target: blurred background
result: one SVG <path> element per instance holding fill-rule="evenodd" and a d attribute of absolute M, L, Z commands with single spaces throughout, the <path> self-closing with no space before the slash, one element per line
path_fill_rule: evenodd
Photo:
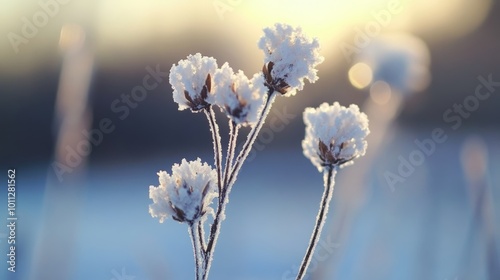
<path fill-rule="evenodd" d="M 305 33 L 320 40 L 325 62 L 318 67 L 319 80 L 291 98 L 278 98 L 233 191 L 211 271 L 211 279 L 293 279 L 308 243 L 323 188 L 322 176 L 302 154 L 301 143 L 304 136 L 303 108 L 336 101 L 343 105 L 356 104 L 369 115 L 371 132 L 367 155 L 338 173 L 334 198 L 318 250 L 309 271 L 308 279 L 410 279 L 463 280 L 500 279 L 500 84 L 500 3 L 490 0 L 398 0 L 273 1 L 221 0 L 207 1 L 133 0 L 74 0 L 0 1 L 0 78 L 1 172 L 16 168 L 17 206 L 16 273 L 7 272 L 7 227 L 0 227 L 1 279 L 193 279 L 193 256 L 186 226 L 170 220 L 161 225 L 148 214 L 148 186 L 158 185 L 157 170 L 167 170 L 183 158 L 213 161 L 210 133 L 204 115 L 177 110 L 167 76 L 171 65 L 198 51 L 251 75 L 261 70 L 264 56 L 256 46 L 264 28 L 280 22 L 302 27 Z M 7 184 L 1 187 L 0 218 L 7 224 Z M 217 115 L 225 147 L 227 139 L 227 119 L 222 113 Z"/>

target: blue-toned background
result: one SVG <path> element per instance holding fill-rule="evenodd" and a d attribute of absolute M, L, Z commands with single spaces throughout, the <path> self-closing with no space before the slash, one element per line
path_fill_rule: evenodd
<path fill-rule="evenodd" d="M 309 240 L 323 188 L 322 176 L 302 154 L 301 141 L 304 136 L 303 109 L 323 102 L 359 105 L 370 117 L 369 153 L 338 173 L 332 207 L 307 279 L 414 280 L 500 280 L 500 86 L 493 84 L 489 91 L 479 77 L 500 81 L 500 41 L 498 37 L 500 7 L 496 1 L 482 0 L 475 2 L 461 0 L 431 1 L 292 1 L 211 1 L 193 4 L 176 1 L 53 1 L 4 2 L 0 14 L 0 73 L 0 169 L 5 175 L 0 191 L 0 220 L 7 225 L 7 170 L 15 167 L 17 196 L 16 273 L 7 272 L 8 228 L 0 225 L 0 279 L 83 280 L 120 280 L 193 279 L 195 269 L 187 227 L 169 219 L 162 224 L 148 214 L 148 186 L 158 184 L 157 171 L 169 169 L 183 158 L 213 163 L 211 139 L 205 115 L 176 110 L 167 76 L 172 64 L 196 52 L 215 57 L 221 66 L 227 60 L 234 69 L 242 69 L 249 76 L 261 69 L 264 57 L 256 45 L 264 27 L 280 21 L 302 26 L 305 33 L 320 39 L 325 62 L 318 67 L 319 80 L 291 98 L 278 98 L 250 157 L 245 164 L 232 192 L 209 279 L 293 279 Z M 409 34 L 424 42 L 424 51 L 405 41 L 385 40 L 387 34 Z M 148 74 L 156 85 L 135 101 L 131 96 Z M 429 142 L 437 128 L 443 130 L 442 144 L 433 140 L 427 155 L 416 142 Z M 216 112 L 225 146 L 228 123 L 224 114 Z M 430 63 L 409 59 L 412 55 L 430 57 Z M 481 93 L 492 92 L 483 100 L 477 97 L 477 87 L 482 85 Z M 35 24 L 36 30 L 26 30 L 26 20 Z M 387 53 L 377 51 L 375 43 L 387 48 Z M 474 110 L 457 111 L 458 105 Z M 240 143 L 248 129 L 240 131 Z M 95 137 L 87 142 L 87 131 Z M 42 13 L 49 13 L 45 22 Z"/>

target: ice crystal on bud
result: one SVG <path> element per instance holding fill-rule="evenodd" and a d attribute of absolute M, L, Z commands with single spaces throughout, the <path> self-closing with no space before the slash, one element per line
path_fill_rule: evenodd
<path fill-rule="evenodd" d="M 214 197 L 218 196 L 216 189 L 216 171 L 211 168 L 207 163 L 202 163 L 198 157 L 198 160 L 187 162 L 184 158 L 180 164 L 174 164 L 172 168 L 172 176 L 164 171 L 158 172 L 160 186 L 150 186 L 149 191 L 149 197 L 153 200 L 153 204 L 150 204 L 149 211 L 152 217 L 158 218 L 161 224 L 166 218 L 171 217 L 175 220 L 182 222 L 192 223 L 201 218 L 206 214 L 214 211 L 210 206 Z"/>
<path fill-rule="evenodd" d="M 189 108 L 194 112 L 197 112 L 210 106 L 209 97 L 213 94 L 212 85 L 213 76 L 218 67 L 215 58 L 203 56 L 199 53 L 193 55 L 189 55 L 186 59 L 179 61 L 177 65 L 173 65 L 170 70 L 169 80 L 173 90 L 173 98 L 175 102 L 179 104 L 179 110 L 183 110 Z"/>
<path fill-rule="evenodd" d="M 260 40 L 258 45 L 265 53 L 265 63 L 263 71 L 267 82 L 273 89 L 287 96 L 294 95 L 297 90 L 302 90 L 304 85 L 304 78 L 313 83 L 318 79 L 316 66 L 323 62 L 324 58 L 319 53 L 319 43 L 316 38 L 312 39 L 308 38 L 302 31 L 300 27 L 295 28 L 285 24 L 277 24 L 272 28 L 264 28 L 264 35 Z"/>
<path fill-rule="evenodd" d="M 256 122 L 261 111 L 264 105 L 267 88 L 264 83 L 264 77 L 260 74 L 256 74 L 250 81 L 241 70 L 236 73 L 234 73 L 232 68 L 226 63 L 216 72 L 214 78 L 214 83 L 216 87 L 215 103 L 222 108 L 233 121 L 237 124 L 252 124 Z"/>
<path fill-rule="evenodd" d="M 332 105 L 325 103 L 321 104 L 318 108 L 306 108 L 303 115 L 306 126 L 305 138 L 302 142 L 303 151 L 305 156 L 310 159 L 317 168 L 321 172 L 325 166 L 344 166 L 352 162 L 352 159 L 364 155 L 366 151 L 367 145 L 365 138 L 369 134 L 368 121 L 366 114 L 360 112 L 357 105 L 352 104 L 347 108 L 336 102 Z"/>

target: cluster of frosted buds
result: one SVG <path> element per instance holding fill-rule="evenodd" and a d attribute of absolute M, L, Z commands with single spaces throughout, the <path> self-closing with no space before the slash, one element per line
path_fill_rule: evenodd
<path fill-rule="evenodd" d="M 218 67 L 216 60 L 214 58 L 203 56 L 199 53 L 188 56 L 186 60 L 181 60 L 178 64 L 171 67 L 169 79 L 173 89 L 173 97 L 175 102 L 179 104 L 179 110 L 183 110 L 189 108 L 194 112 L 197 112 L 207 108 L 211 105 L 210 100 L 212 100 L 213 91 L 212 84 L 212 79 Z"/>
<path fill-rule="evenodd" d="M 277 24 L 272 28 L 268 28 L 264 29 L 264 35 L 259 42 L 259 48 L 263 50 L 265 54 L 265 63 L 263 71 L 268 87 L 284 95 L 290 96 L 295 94 L 297 90 L 302 90 L 304 85 L 304 78 L 313 83 L 318 79 L 316 66 L 323 62 L 324 58 L 319 53 L 319 43 L 316 38 L 312 39 L 303 34 L 300 27 L 294 28 L 288 25 L 282 24 Z"/>
<path fill-rule="evenodd" d="M 358 106 L 352 104 L 348 108 L 341 106 L 336 102 L 332 105 L 325 103 L 321 104 L 318 108 L 306 108 L 303 115 L 306 126 L 305 138 L 302 142 L 303 151 L 305 156 L 317 167 L 320 172 L 327 166 L 338 166 L 340 167 L 352 162 L 354 158 L 364 155 L 366 151 L 367 145 L 365 138 L 369 134 L 368 121 L 366 114 L 360 112 Z"/>
<path fill-rule="evenodd" d="M 161 224 L 166 218 L 171 217 L 175 220 L 181 222 L 186 222 L 191 224 L 198 220 L 208 213 L 212 213 L 213 209 L 209 206 L 214 198 L 217 197 L 216 186 L 216 171 L 211 168 L 206 162 L 202 164 L 199 158 L 197 160 L 188 162 L 184 158 L 180 164 L 174 164 L 172 168 L 172 176 L 164 171 L 158 172 L 160 186 L 150 186 L 149 191 L 149 197 L 154 201 L 149 207 L 149 211 L 152 217 L 158 217 Z"/>
<path fill-rule="evenodd" d="M 190 226 L 195 255 L 197 279 L 207 279 L 211 264 L 213 252 L 220 230 L 220 225 L 225 216 L 225 208 L 231 188 L 243 163 L 247 157 L 277 95 L 275 91 L 286 96 L 291 96 L 303 88 L 305 79 L 312 83 L 318 79 L 315 67 L 325 60 L 319 53 L 319 43 L 317 39 L 311 39 L 304 35 L 301 29 L 282 24 L 277 24 L 273 27 L 264 29 L 264 34 L 259 42 L 259 48 L 265 52 L 263 73 L 258 73 L 249 79 L 242 71 L 236 72 L 226 63 L 219 69 L 216 59 L 199 54 L 191 55 L 171 67 L 169 80 L 173 90 L 173 99 L 178 105 L 179 110 L 191 109 L 192 112 L 204 111 L 209 122 L 214 148 L 215 171 L 199 160 L 187 163 L 184 159 L 181 164 L 172 166 L 172 176 L 163 171 L 159 172 L 160 187 L 151 186 L 149 195 L 153 202 L 149 210 L 152 216 L 159 218 L 160 222 L 169 217 L 181 222 L 187 222 Z M 230 119 L 229 125 L 230 131 L 225 164 L 223 169 L 221 138 L 213 108 L 216 104 Z M 205 247 L 203 228 L 205 214 L 214 211 L 209 206 L 214 196 L 220 196 L 208 240 Z M 252 126 L 247 138 L 236 158 L 236 143 L 240 126 Z M 195 225 L 198 229 L 195 235 Z"/>

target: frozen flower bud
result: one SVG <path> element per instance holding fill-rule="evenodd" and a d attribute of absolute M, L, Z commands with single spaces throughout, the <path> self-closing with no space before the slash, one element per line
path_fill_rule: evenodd
<path fill-rule="evenodd" d="M 211 168 L 206 162 L 202 164 L 199 158 L 197 160 L 188 162 L 184 158 L 180 164 L 174 164 L 172 168 L 172 176 L 164 171 L 158 172 L 160 186 L 150 186 L 149 191 L 149 197 L 153 200 L 153 204 L 149 204 L 149 212 L 152 217 L 158 218 L 161 224 L 166 218 L 172 217 L 175 221 L 192 223 L 199 219 L 208 213 L 214 213 L 210 205 L 213 199 L 218 196 L 216 189 L 216 171 Z"/>
<path fill-rule="evenodd" d="M 304 35 L 300 27 L 294 28 L 285 24 L 277 24 L 272 28 L 264 28 L 264 35 L 260 40 L 258 44 L 259 48 L 263 50 L 265 54 L 265 64 L 263 70 L 267 84 L 275 90 L 287 96 L 295 95 L 296 90 L 302 90 L 304 85 L 304 78 L 313 83 L 318 79 L 316 66 L 323 62 L 324 58 L 319 53 L 319 43 L 316 38 L 311 39 Z"/>
<path fill-rule="evenodd" d="M 215 72 L 218 67 L 215 58 L 203 56 L 199 53 L 196 54 L 187 56 L 187 59 L 179 61 L 177 65 L 173 65 L 170 70 L 169 82 L 172 86 L 173 92 L 173 98 L 175 102 L 179 104 L 179 110 L 183 110 L 189 108 L 194 112 L 197 112 L 210 106 L 208 100 L 210 95 L 212 95 L 212 79 Z"/>
<path fill-rule="evenodd" d="M 310 159 L 317 168 L 321 172 L 325 166 L 344 166 L 355 158 L 364 155 L 367 147 L 366 136 L 369 134 L 368 121 L 366 114 L 360 112 L 358 106 L 353 104 L 347 108 L 336 102 L 332 105 L 325 103 L 321 104 L 318 108 L 306 108 L 303 115 L 306 128 L 305 138 L 302 142 L 303 151 L 305 156 Z"/>
<path fill-rule="evenodd" d="M 229 118 L 237 124 L 252 124 L 256 122 L 259 114 L 263 108 L 265 100 L 265 96 L 268 90 L 264 83 L 264 77 L 260 74 L 256 74 L 250 81 L 241 70 L 236 73 L 234 73 L 232 68 L 226 63 L 220 69 L 216 71 L 214 78 L 214 83 L 216 87 L 215 103 L 223 109 L 227 114 Z"/>

